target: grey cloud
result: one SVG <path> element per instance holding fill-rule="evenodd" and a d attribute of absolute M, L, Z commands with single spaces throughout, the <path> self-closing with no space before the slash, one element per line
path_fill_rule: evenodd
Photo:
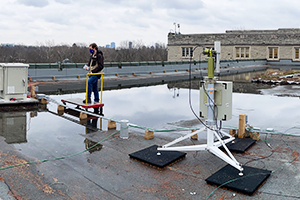
<path fill-rule="evenodd" d="M 63 4 L 68 4 L 72 3 L 72 0 L 55 0 L 55 2 Z"/>
<path fill-rule="evenodd" d="M 179 0 L 165 1 L 157 0 L 156 5 L 157 3 L 157 6 L 167 9 L 185 10 L 196 10 L 204 7 L 202 0 L 192 0 L 188 1 L 184 0 Z"/>
<path fill-rule="evenodd" d="M 150 0 L 152 1 L 146 0 L 138 0 L 140 1 L 132 0 L 112 0 L 108 2 L 104 1 L 100 1 L 103 2 L 98 4 L 109 4 L 117 6 L 121 6 L 125 8 L 135 8 L 145 11 L 143 12 L 148 12 L 153 10 L 154 9 L 166 9 L 187 10 L 193 10 L 201 8 L 205 7 L 204 6 L 204 4 L 202 0 L 188 0 L 190 1 L 182 0 Z"/>
<path fill-rule="evenodd" d="M 39 1 L 33 0 L 18 0 L 18 2 L 27 6 L 40 7 L 44 7 L 48 5 L 49 5 L 49 4 L 48 0 L 37 0 Z"/>

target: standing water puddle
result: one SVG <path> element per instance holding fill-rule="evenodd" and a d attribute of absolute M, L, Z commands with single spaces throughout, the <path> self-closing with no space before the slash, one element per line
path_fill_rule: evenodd
<path fill-rule="evenodd" d="M 25 155 L 39 159 L 46 159 L 70 154 L 81 151 L 95 144 L 95 142 L 88 140 L 83 136 L 98 130 L 101 123 L 103 129 L 107 130 L 107 121 L 103 120 L 91 120 L 88 127 L 82 125 L 76 122 L 77 118 L 71 116 L 64 118 L 52 113 L 57 113 L 57 105 L 53 103 L 49 103 L 46 108 L 51 112 L 45 111 L 38 111 L 2 112 L 0 115 L 0 134 L 4 137 L 6 142 L 14 145 L 16 149 Z M 145 87 L 107 91 L 103 92 L 104 113 L 105 117 L 121 120 L 125 119 L 134 124 L 147 127 L 159 129 L 165 128 L 168 123 L 178 122 L 182 120 L 192 120 L 196 119 L 190 108 L 189 101 L 189 90 L 176 88 L 168 89 L 167 85 Z M 268 91 L 268 95 L 233 93 L 233 114 L 232 119 L 223 123 L 224 126 L 238 126 L 238 118 L 240 114 L 244 114 L 248 115 L 248 123 L 255 127 L 259 127 L 263 129 L 270 128 L 283 132 L 292 127 L 300 126 L 299 116 L 300 102 L 299 97 L 285 97 L 271 96 L 272 92 Z M 199 113 L 199 90 L 192 90 L 191 93 L 192 106 L 195 112 Z M 53 95 L 49 96 L 58 101 L 62 99 L 75 98 L 80 98 L 84 99 L 85 93 L 79 93 L 77 94 Z M 87 153 L 103 149 L 101 144 Z M 289 131 L 289 133 L 294 133 L 298 130 L 294 129 Z"/>

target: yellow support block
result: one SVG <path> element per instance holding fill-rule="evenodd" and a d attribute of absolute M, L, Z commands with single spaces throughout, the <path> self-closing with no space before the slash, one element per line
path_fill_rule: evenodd
<path fill-rule="evenodd" d="M 61 116 L 65 113 L 64 112 L 65 107 L 61 105 L 58 105 L 57 110 L 58 115 Z"/>
<path fill-rule="evenodd" d="M 81 112 L 79 117 L 81 121 L 82 120 L 87 119 L 87 115 L 88 114 L 84 113 Z"/>
<path fill-rule="evenodd" d="M 153 131 L 145 130 L 145 132 L 144 139 L 149 140 L 154 138 L 154 132 Z"/>
<path fill-rule="evenodd" d="M 234 137 L 236 137 L 237 136 L 236 129 L 230 129 L 229 132 L 230 135 Z"/>
<path fill-rule="evenodd" d="M 190 137 L 192 138 L 190 139 L 194 140 L 198 140 L 198 134 L 196 134 Z M 197 130 L 193 130 L 190 132 L 195 132 Z"/>
<path fill-rule="evenodd" d="M 116 129 L 116 122 L 115 121 L 109 120 L 108 123 L 108 129 Z"/>
<path fill-rule="evenodd" d="M 43 98 L 40 100 L 40 103 L 45 104 L 47 104 L 47 100 Z"/>

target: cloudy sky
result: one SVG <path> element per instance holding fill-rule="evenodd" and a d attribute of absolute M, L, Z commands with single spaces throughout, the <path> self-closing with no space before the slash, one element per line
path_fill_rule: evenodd
<path fill-rule="evenodd" d="M 105 1 L 101 0 L 0 0 L 1 4 L 0 19 L 0 43 L 8 43 L 29 45 L 44 44 L 50 41 L 56 44 L 64 44 L 83 43 L 88 44 L 94 42 L 101 46 L 115 42 L 117 47 L 123 41 L 138 41 L 150 46 L 156 43 L 167 43 L 167 35 L 170 31 L 175 32 L 174 22 L 180 25 L 180 32 L 183 34 L 202 33 L 223 33 L 227 30 L 253 29 L 299 28 L 300 4 L 300 0 L 291 0 L 287 1 L 277 0 L 169 0 L 109 0 Z"/>

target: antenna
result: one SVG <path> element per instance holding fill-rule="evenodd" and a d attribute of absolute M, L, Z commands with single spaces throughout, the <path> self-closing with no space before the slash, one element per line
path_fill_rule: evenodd
<path fill-rule="evenodd" d="M 176 22 L 173 23 L 173 24 L 175 27 L 175 35 L 176 33 Z"/>

